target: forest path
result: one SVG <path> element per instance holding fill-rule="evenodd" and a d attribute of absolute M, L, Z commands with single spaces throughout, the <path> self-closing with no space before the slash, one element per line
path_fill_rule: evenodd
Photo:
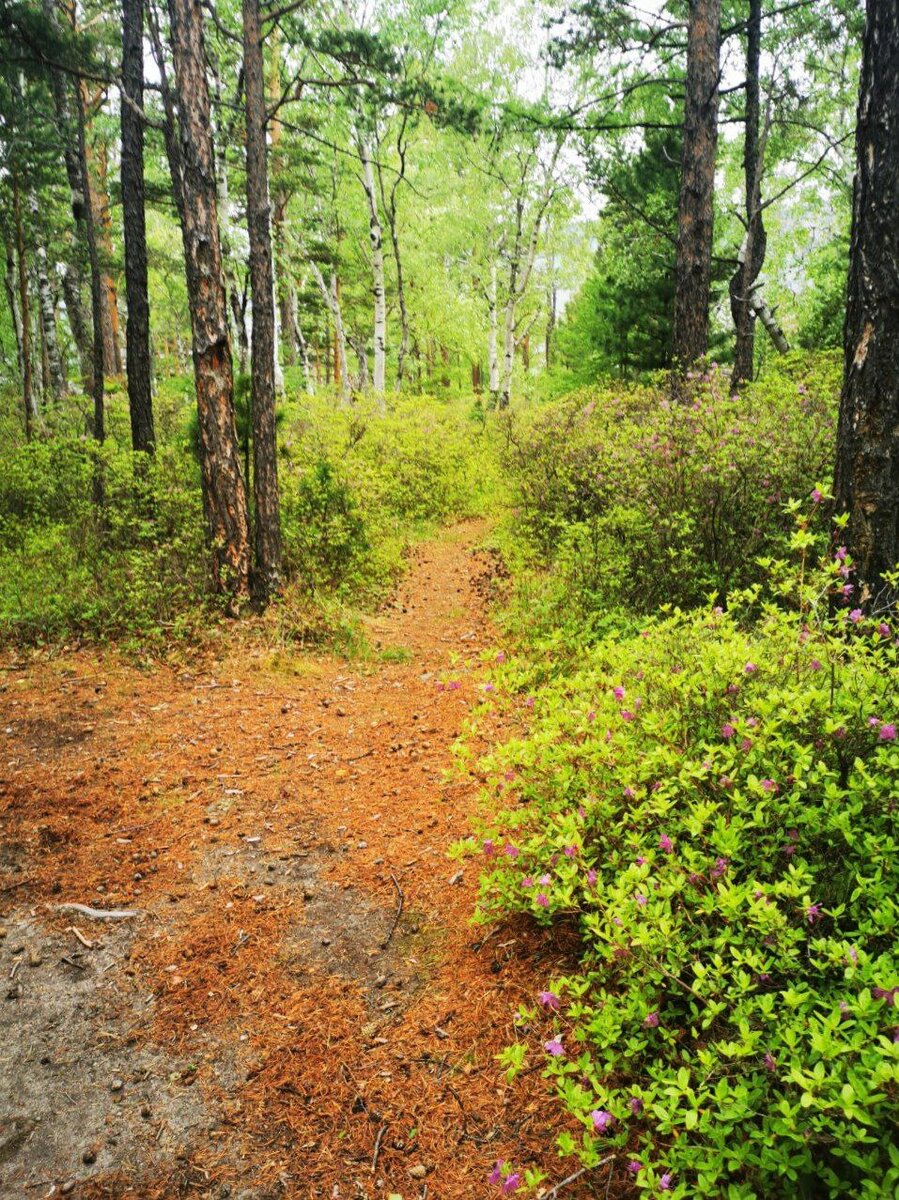
<path fill-rule="evenodd" d="M 562 1174 L 552 1144 L 562 1119 L 537 1072 L 507 1085 L 494 1057 L 514 1037 L 512 1017 L 560 967 L 561 950 L 523 926 L 488 935 L 471 925 L 479 863 L 449 861 L 447 847 L 469 832 L 481 780 L 451 772 L 452 749 L 482 686 L 480 653 L 496 646 L 484 607 L 492 561 L 476 548 L 485 527 L 468 521 L 416 548 L 395 600 L 368 623 L 369 638 L 384 647 L 377 663 L 271 652 L 226 633 L 217 660 L 190 670 L 138 670 L 114 654 L 77 652 L 4 673 L 0 883 L 0 979 L 15 973 L 0 1025 L 0 1196 L 57 1194 L 70 1181 L 76 1197 L 387 1197 L 450 1199 L 496 1195 L 485 1179 L 496 1157 Z M 104 926 L 52 906 L 64 902 L 140 910 L 137 919 Z"/>

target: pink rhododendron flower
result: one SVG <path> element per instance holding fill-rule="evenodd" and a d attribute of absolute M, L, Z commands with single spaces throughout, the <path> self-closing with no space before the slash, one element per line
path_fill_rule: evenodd
<path fill-rule="evenodd" d="M 659 848 L 666 853 L 670 853 L 673 849 L 673 844 L 670 838 L 667 834 L 663 833 L 659 840 Z"/>
<path fill-rule="evenodd" d="M 860 623 L 863 617 L 863 614 L 861 609 L 856 608 L 851 611 L 849 615 L 849 620 L 854 624 Z"/>
<path fill-rule="evenodd" d="M 659 1014 L 656 1010 L 648 1014 L 645 1018 L 643 1024 L 647 1028 L 658 1028 L 660 1021 Z"/>
<path fill-rule="evenodd" d="M 597 878 L 597 873 L 594 868 L 590 868 L 587 873 L 587 880 L 589 885 L 592 886 L 596 884 Z"/>
<path fill-rule="evenodd" d="M 671 1189 L 672 1183 L 672 1176 L 670 1173 L 666 1173 L 661 1176 L 659 1183 L 659 1191 L 667 1191 Z"/>
<path fill-rule="evenodd" d="M 636 1175 L 642 1170 L 642 1164 L 637 1160 L 630 1160 L 627 1165 L 627 1170 L 631 1175 Z"/>
<path fill-rule="evenodd" d="M 613 694 L 616 700 L 620 701 L 624 699 L 625 694 L 625 690 L 622 686 L 618 686 L 613 689 Z"/>
<path fill-rule="evenodd" d="M 558 995 L 549 990 L 539 992 L 538 999 L 539 1004 L 547 1011 L 558 1011 L 560 1007 L 560 999 Z"/>
<path fill-rule="evenodd" d="M 492 839 L 486 839 L 483 844 L 483 852 L 485 856 L 492 857 L 495 852 L 495 846 Z"/>
<path fill-rule="evenodd" d="M 887 741 L 895 740 L 897 735 L 896 726 L 892 723 L 881 725 L 879 736 L 880 740 Z"/>
<path fill-rule="evenodd" d="M 721 734 L 726 739 L 732 738 L 736 732 L 734 726 L 728 722 L 725 722 L 721 728 Z"/>
<path fill-rule="evenodd" d="M 806 909 L 806 917 L 810 925 L 821 919 L 822 913 L 820 905 L 816 904 L 811 904 Z"/>
<path fill-rule="evenodd" d="M 501 1195 L 506 1196 L 512 1194 L 521 1185 L 521 1174 L 518 1172 L 513 1172 L 506 1177 L 501 1186 Z"/>
<path fill-rule="evenodd" d="M 517 858 L 519 856 L 520 852 L 518 847 L 511 843 L 506 843 L 504 850 L 505 855 L 513 859 Z"/>
<path fill-rule="evenodd" d="M 561 1038 L 557 1036 L 551 1039 L 544 1044 L 545 1051 L 552 1057 L 562 1057 L 565 1053 Z"/>
<path fill-rule="evenodd" d="M 537 905 L 543 908 L 549 908 L 549 899 L 545 893 L 542 892 L 537 894 L 536 900 Z"/>
<path fill-rule="evenodd" d="M 594 1128 L 598 1133 L 604 1133 L 613 1125 L 615 1119 L 611 1113 L 606 1110 L 592 1110 L 591 1117 Z"/>
<path fill-rule="evenodd" d="M 755 673 L 758 669 L 756 664 L 752 662 L 748 662 L 744 667 L 744 673 L 749 674 Z"/>

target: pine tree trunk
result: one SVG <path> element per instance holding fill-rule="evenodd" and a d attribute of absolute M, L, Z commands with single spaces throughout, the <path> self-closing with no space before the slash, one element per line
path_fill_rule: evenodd
<path fill-rule="evenodd" d="M 85 109 L 82 90 L 76 84 L 75 93 L 77 121 L 77 139 L 80 174 L 86 200 L 84 207 L 84 227 L 90 275 L 92 331 L 92 362 L 93 436 L 100 447 L 105 440 L 105 390 L 102 285 L 96 230 L 90 196 L 88 168 Z M 102 460 L 97 459 L 93 476 L 93 501 L 99 509 L 105 504 L 105 484 Z M 71 16 L 74 22 L 74 8 Z"/>
<path fill-rule="evenodd" d="M 78 352 L 82 386 L 89 395 L 93 393 L 92 337 L 88 326 L 88 319 L 83 300 L 81 274 L 77 267 L 70 263 L 65 266 L 62 276 L 62 293 L 69 325 Z"/>
<path fill-rule="evenodd" d="M 856 569 L 853 603 L 870 612 L 883 610 L 899 602 L 899 589 L 884 579 L 899 564 L 899 285 L 899 242 L 896 228 L 899 206 L 899 12 L 895 0 L 868 0 L 863 50 L 856 138 L 856 163 L 844 351 L 844 374 L 839 417 L 835 482 L 836 510 L 850 515 L 844 537 Z"/>
<path fill-rule="evenodd" d="M 244 87 L 246 108 L 247 209 L 252 297 L 252 347 L 251 352 L 252 394 L 254 533 L 255 558 L 253 577 L 254 595 L 264 604 L 281 586 L 281 539 L 275 410 L 275 303 L 266 135 L 266 116 L 259 0 L 243 0 Z"/>
<path fill-rule="evenodd" d="M 386 383 L 386 349 L 387 327 L 383 245 L 382 227 L 380 223 L 370 149 L 364 139 L 359 140 L 359 153 L 363 168 L 363 177 L 369 212 L 369 228 L 372 262 L 372 291 L 374 303 L 374 339 L 373 388 L 376 393 L 383 395 Z"/>
<path fill-rule="evenodd" d="M 720 0 L 690 0 L 685 91 L 683 162 L 678 216 L 673 333 L 673 353 L 679 367 L 686 368 L 707 353 L 713 235 L 714 181 L 716 160 L 719 89 Z"/>
<path fill-rule="evenodd" d="M 762 0 L 749 0 L 749 16 L 747 26 L 744 151 L 743 157 L 746 215 L 746 226 L 737 269 L 731 279 L 729 289 L 731 310 L 736 332 L 734 362 L 731 384 L 734 388 L 744 381 L 752 379 L 754 371 L 755 309 L 752 303 L 753 288 L 764 263 L 766 250 L 766 237 L 761 208 L 760 97 L 759 79 L 761 46 Z"/>
<path fill-rule="evenodd" d="M 177 102 L 178 136 L 176 161 L 171 163 L 173 176 L 179 178 L 183 238 L 200 435 L 200 453 L 205 513 L 213 557 L 213 582 L 215 589 L 230 596 L 232 613 L 249 593 L 250 548 L 247 500 L 235 424 L 232 365 L 216 203 L 216 181 L 201 9 L 196 0 L 168 0 Z"/>
<path fill-rule="evenodd" d="M 347 403 L 352 399 L 347 367 L 346 339 L 341 310 L 339 281 L 336 273 L 332 273 L 330 287 L 325 281 L 318 264 L 311 260 L 310 267 L 318 287 L 332 320 L 334 333 L 333 379 L 343 402 Z"/>
<path fill-rule="evenodd" d="M 502 383 L 499 399 L 499 409 L 505 409 L 510 405 L 514 359 L 515 339 L 514 335 L 515 327 L 515 302 L 510 298 L 506 303 L 503 333 L 503 360 Z"/>
<path fill-rule="evenodd" d="M 84 178 L 86 182 L 86 191 L 93 227 L 98 259 L 101 266 L 101 307 L 103 327 L 104 374 L 114 376 L 122 374 L 122 365 L 119 338 L 118 294 L 114 279 L 103 267 L 103 263 L 111 260 L 113 256 L 109 202 L 106 181 L 108 171 L 107 148 L 102 144 L 100 155 L 94 154 L 85 132 Z M 81 110 L 87 123 L 88 94 L 86 85 L 82 82 L 80 98 Z"/>
<path fill-rule="evenodd" d="M 121 104 L 121 179 L 125 259 L 125 279 L 127 310 L 126 347 L 127 381 L 133 451 L 152 454 L 156 448 L 152 403 L 152 373 L 150 351 L 150 324 L 144 190 L 144 135 L 142 118 L 123 97 Z M 136 106 L 143 108 L 143 0 L 122 0 L 122 90 Z"/>

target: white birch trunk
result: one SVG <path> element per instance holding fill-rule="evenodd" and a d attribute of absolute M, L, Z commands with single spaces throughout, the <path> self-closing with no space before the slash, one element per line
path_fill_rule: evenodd
<path fill-rule="evenodd" d="M 497 268 L 494 260 L 491 266 L 491 274 L 488 295 L 489 328 L 488 345 L 489 389 L 492 404 L 497 404 L 499 400 L 498 326 L 497 289 Z"/>
<path fill-rule="evenodd" d="M 351 399 L 350 383 L 347 370 L 346 340 L 338 294 L 336 274 L 332 273 L 329 287 L 325 280 L 317 263 L 310 261 L 309 265 L 324 301 L 330 313 L 334 325 L 338 367 L 340 375 L 340 394 L 343 402 L 348 403 Z"/>
<path fill-rule="evenodd" d="M 273 310 L 274 312 L 273 331 L 274 369 L 274 386 L 277 394 L 283 394 L 285 386 L 283 370 L 280 362 L 281 334 L 280 309 L 278 299 L 276 277 L 273 269 L 272 276 Z"/>
<path fill-rule="evenodd" d="M 382 396 L 385 390 L 386 374 L 387 321 L 382 228 L 378 212 L 377 196 L 369 146 L 364 140 L 360 139 L 358 145 L 363 171 L 363 181 L 369 209 L 369 226 L 372 260 L 374 312 L 374 341 L 373 386 L 375 392 Z"/>
<path fill-rule="evenodd" d="M 54 300 L 50 283 L 47 252 L 43 242 L 39 237 L 35 246 L 35 261 L 40 319 L 47 356 L 51 390 L 55 401 L 60 402 L 67 395 L 67 382 L 58 340 Z M 40 229 L 40 211 L 36 193 L 29 192 L 29 206 L 36 228 Z"/>

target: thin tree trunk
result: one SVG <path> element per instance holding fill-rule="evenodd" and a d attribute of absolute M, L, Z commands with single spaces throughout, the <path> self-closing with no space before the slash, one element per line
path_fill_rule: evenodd
<path fill-rule="evenodd" d="M 92 364 L 93 404 L 93 436 L 101 447 L 105 439 L 105 421 L 104 394 L 105 390 L 102 287 L 97 238 L 92 205 L 89 201 L 84 204 L 84 228 L 89 262 L 93 348 Z M 76 84 L 75 91 L 79 164 L 84 196 L 89 199 L 90 193 L 88 170 L 85 111 L 82 91 Z M 105 499 L 105 487 L 102 463 L 97 461 L 93 478 L 93 498 L 96 505 L 101 508 Z M 74 9 L 71 16 L 74 22 Z"/>
<path fill-rule="evenodd" d="M 493 405 L 497 405 L 499 401 L 498 323 L 497 276 L 497 267 L 495 261 L 491 263 L 491 273 L 488 294 L 488 314 L 489 318 L 488 335 L 488 367 L 490 400 Z"/>
<path fill-rule="evenodd" d="M 749 16 L 747 26 L 744 151 L 743 156 L 746 216 L 745 231 L 737 268 L 730 281 L 729 289 L 731 310 L 736 332 L 734 360 L 731 384 L 734 389 L 745 380 L 751 380 L 754 372 L 755 312 L 752 302 L 752 290 L 764 263 L 766 250 L 766 237 L 761 210 L 761 180 L 762 170 L 760 124 L 760 86 L 759 81 L 761 46 L 762 0 L 749 0 Z"/>
<path fill-rule="evenodd" d="M 54 299 L 50 282 L 46 246 L 40 236 L 36 243 L 34 252 L 41 331 L 46 354 L 49 389 L 55 402 L 63 400 L 67 393 L 67 379 L 58 340 Z M 40 209 L 36 194 L 32 189 L 29 193 L 29 207 L 35 230 L 40 228 Z"/>
<path fill-rule="evenodd" d="M 281 586 L 281 538 L 275 409 L 275 303 L 266 135 L 266 117 L 261 26 L 258 0 L 243 0 L 244 87 L 246 107 L 247 213 L 253 310 L 252 315 L 252 397 L 254 540 L 255 556 L 253 583 L 257 599 L 265 603 Z"/>
<path fill-rule="evenodd" d="M 557 316 L 557 285 L 554 279 L 548 288 L 547 309 L 547 321 L 545 337 L 545 366 L 548 371 L 552 365 L 553 349 L 553 341 Z"/>
<path fill-rule="evenodd" d="M 305 385 L 307 394 L 311 396 L 315 394 L 315 376 L 310 358 L 309 349 L 298 318 L 296 306 L 296 294 L 292 293 L 294 301 L 291 311 L 291 316 L 293 324 L 294 340 L 299 350 L 304 374 Z"/>
<path fill-rule="evenodd" d="M 118 297 L 115 281 L 111 275 L 103 269 L 103 261 L 111 261 L 113 254 L 111 231 L 111 219 L 106 181 L 108 170 L 107 148 L 103 144 L 99 155 L 94 154 L 85 134 L 85 174 L 87 195 L 92 218 L 98 258 L 101 263 L 101 306 L 103 322 L 104 373 L 115 376 L 122 374 L 122 366 L 119 339 Z M 87 123 L 88 94 L 86 85 L 82 82 L 80 99 L 81 109 Z M 96 169 L 92 172 L 92 163 Z"/>
<path fill-rule="evenodd" d="M 369 227 L 372 261 L 372 291 L 374 303 L 374 337 L 373 390 L 383 396 L 386 382 L 386 349 L 387 327 L 383 242 L 370 150 L 366 141 L 360 137 L 358 147 L 363 169 L 363 181 L 369 209 Z"/>
<path fill-rule="evenodd" d="M 515 301 L 511 298 L 506 302 L 503 331 L 503 360 L 502 383 L 499 399 L 499 409 L 505 409 L 510 405 L 514 359 L 515 337 Z"/>
<path fill-rule="evenodd" d="M 144 138 L 143 119 L 123 97 L 121 104 L 121 173 L 127 314 L 126 341 L 127 381 L 133 451 L 152 454 L 156 448 L 152 402 L 152 380 L 144 183 Z M 122 0 L 122 90 L 136 106 L 143 108 L 143 0 Z"/>
<path fill-rule="evenodd" d="M 278 350 L 282 346 L 286 365 L 295 365 L 297 352 L 295 310 L 296 296 L 290 277 L 286 247 L 284 225 L 288 194 L 282 185 L 272 188 L 272 236 L 274 252 L 275 322 L 276 353 L 275 358 L 275 391 L 283 391 L 284 383 Z M 276 23 L 268 38 L 270 49 L 270 67 L 267 81 L 269 103 L 273 110 L 281 102 L 281 41 L 279 28 Z M 280 151 L 282 124 L 275 111 L 267 123 L 270 151 L 271 177 L 277 177 L 283 169 L 283 157 Z"/>
<path fill-rule="evenodd" d="M 22 327 L 16 288 L 17 271 L 15 251 L 12 237 L 4 225 L 3 229 L 5 256 L 5 270 L 4 281 L 16 349 L 16 358 L 18 371 L 20 379 L 24 377 L 24 361 Z"/>
<path fill-rule="evenodd" d="M 201 8 L 194 0 L 168 0 L 176 91 L 179 140 L 171 172 L 181 193 L 181 213 L 200 435 L 200 454 L 205 513 L 213 557 L 213 585 L 231 598 L 232 613 L 249 592 L 250 550 L 247 499 L 235 423 L 232 365 L 216 203 L 216 180 L 210 118 L 210 108 Z"/>
<path fill-rule="evenodd" d="M 26 440 L 30 441 L 40 418 L 34 387 L 31 345 L 30 307 L 22 214 L 21 195 L 17 174 L 12 171 L 13 210 L 15 231 L 21 331 L 22 391 Z"/>
<path fill-rule="evenodd" d="M 868 0 L 862 59 L 856 140 L 856 164 L 844 350 L 844 372 L 838 428 L 835 486 L 836 510 L 850 515 L 844 537 L 856 570 L 853 603 L 872 613 L 897 604 L 899 589 L 884 578 L 899 564 L 899 285 L 899 243 L 895 234 L 899 206 L 899 8 L 894 0 Z"/>
<path fill-rule="evenodd" d="M 81 276 L 79 269 L 70 263 L 65 266 L 62 276 L 62 293 L 69 325 L 78 352 L 82 386 L 89 395 L 93 390 L 92 369 L 92 337 L 88 325 L 88 318 L 83 301 Z"/>
<path fill-rule="evenodd" d="M 685 91 L 683 162 L 678 214 L 673 335 L 673 353 L 679 367 L 686 368 L 707 353 L 713 232 L 714 182 L 716 158 L 719 91 L 720 0 L 690 0 Z"/>
<path fill-rule="evenodd" d="M 352 398 L 347 368 L 346 339 L 343 323 L 338 279 L 336 273 L 332 273 L 330 287 L 326 283 L 317 262 L 310 261 L 310 267 L 320 292 L 331 316 L 334 329 L 334 358 L 333 365 L 334 381 L 342 400 L 346 403 Z"/>

